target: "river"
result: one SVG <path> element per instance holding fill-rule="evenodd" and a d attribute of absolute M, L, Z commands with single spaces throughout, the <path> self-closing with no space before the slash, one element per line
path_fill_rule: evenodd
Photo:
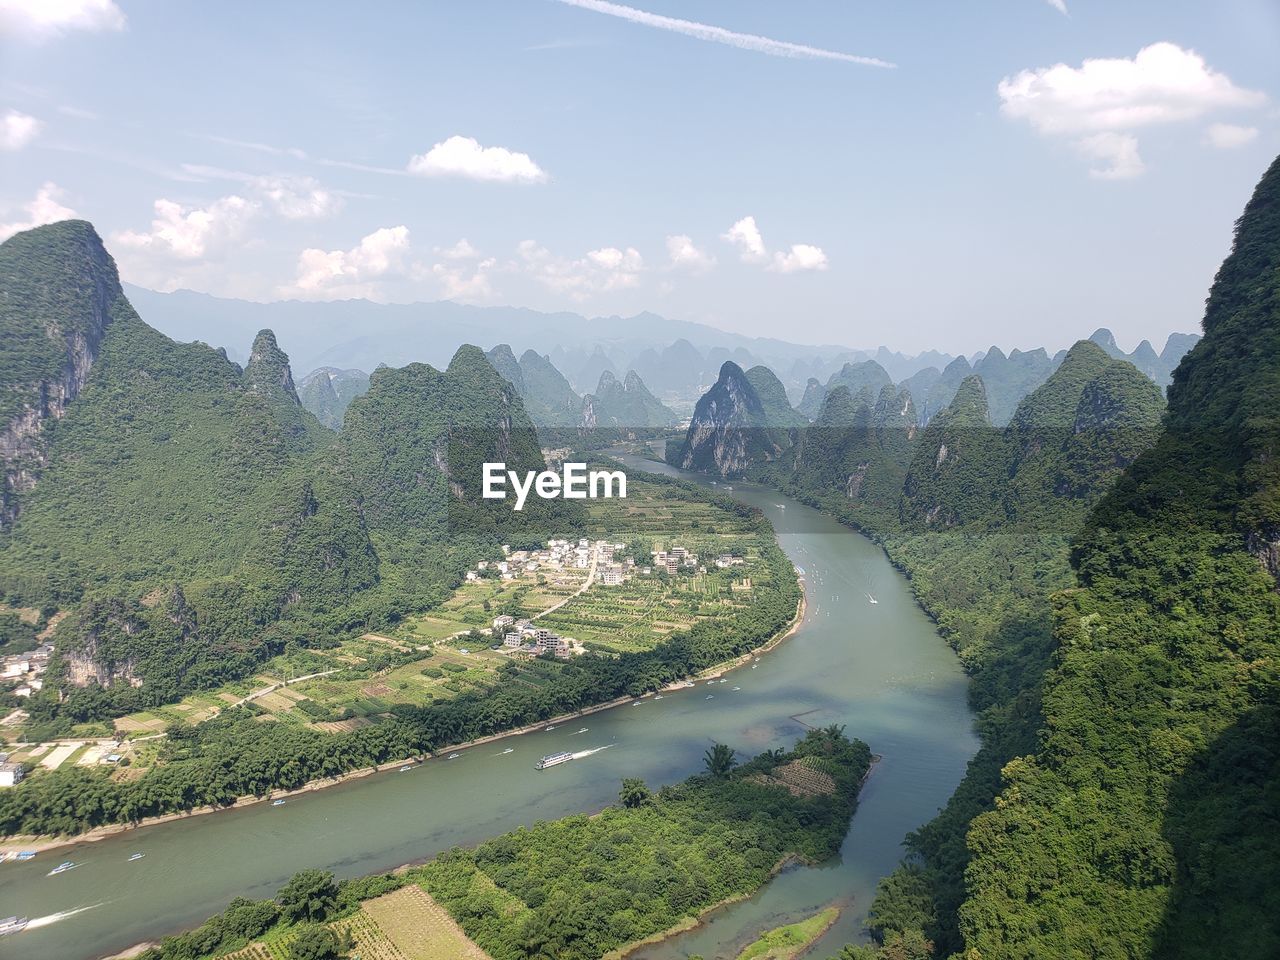
<path fill-rule="evenodd" d="M 461 752 L 456 760 L 434 759 L 408 772 L 382 773 L 290 798 L 282 807 L 263 804 L 157 825 L 0 866 L 0 914 L 31 917 L 27 931 L 0 939 L 0 957 L 90 960 L 197 924 L 236 897 L 268 898 L 299 868 L 321 867 L 344 877 L 378 872 L 461 845 L 472 845 L 522 824 L 600 808 L 615 800 L 621 777 L 640 776 L 655 788 L 700 770 L 704 751 L 715 741 L 728 743 L 745 756 L 790 744 L 808 727 L 839 723 L 880 755 L 839 856 L 824 865 L 787 869 L 752 898 L 715 912 L 702 927 L 636 954 L 646 960 L 672 960 L 695 954 L 728 958 L 762 931 L 837 903 L 846 908 L 813 955 L 824 958 L 858 936 L 878 880 L 898 864 L 905 835 L 931 818 L 953 792 L 977 746 L 959 662 L 914 601 L 908 584 L 874 543 L 818 512 L 768 489 L 736 484 L 732 495 L 765 511 L 783 548 L 802 571 L 808 603 L 800 630 L 757 662 L 726 674 L 726 682 L 682 690 Z M 562 749 L 590 754 L 544 772 L 532 768 L 536 758 Z M 55 877 L 46 873 L 62 859 L 81 864 Z M 674 474 L 671 469 L 637 459 L 632 468 Z"/>

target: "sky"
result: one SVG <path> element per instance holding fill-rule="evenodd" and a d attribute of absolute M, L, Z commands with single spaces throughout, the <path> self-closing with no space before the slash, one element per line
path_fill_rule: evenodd
<path fill-rule="evenodd" d="M 372 3 L 137 0 L 0 0 L 0 235 L 74 215 L 93 221 L 128 282 L 158 290 L 188 289 L 251 300 L 364 298 L 394 302 L 449 300 L 625 317 L 647 310 L 752 336 L 902 351 L 1061 348 L 1105 325 L 1124 348 L 1198 328 L 1205 296 L 1249 192 L 1280 149 L 1280 4 L 1274 0 L 918 0 L 633 0 L 446 0 Z"/>

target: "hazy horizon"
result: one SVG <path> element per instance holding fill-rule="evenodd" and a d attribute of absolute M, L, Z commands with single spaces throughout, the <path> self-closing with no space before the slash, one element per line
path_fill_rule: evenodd
<path fill-rule="evenodd" d="M 94 221 L 130 283 L 258 300 L 456 301 L 608 316 L 650 311 L 742 334 L 916 352 L 1056 347 L 1105 326 L 1126 346 L 1198 329 L 1205 292 L 1230 242 L 1230 225 L 1280 142 L 1274 52 L 1280 40 L 1280 10 L 1266 0 L 1231 0 L 1210 6 L 1058 0 L 933 6 L 925 13 L 898 5 L 648 2 L 636 6 L 585 0 L 388 3 L 361 20 L 330 6 L 284 2 L 253 9 L 253 29 L 197 2 L 80 1 L 0 6 L 0 238 L 26 226 L 78 215 Z"/>

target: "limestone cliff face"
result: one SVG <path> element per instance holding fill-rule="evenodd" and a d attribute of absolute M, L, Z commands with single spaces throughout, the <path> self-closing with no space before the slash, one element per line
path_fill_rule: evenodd
<path fill-rule="evenodd" d="M 762 400 L 745 373 L 735 362 L 725 361 L 716 384 L 698 401 L 683 444 L 671 462 L 682 468 L 716 473 L 724 477 L 741 475 L 751 464 L 775 460 L 790 444 L 787 429 L 771 424 Z"/>
<path fill-rule="evenodd" d="M 45 464 L 43 435 L 49 422 L 59 420 L 87 383 L 112 317 L 112 309 L 122 294 L 115 265 L 92 226 L 84 221 L 68 221 L 17 234 L 0 246 L 0 335 L 8 341 L 0 351 L 0 368 L 0 463 L 4 480 L 0 492 L 0 528 L 12 524 L 19 510 L 18 497 L 34 487 Z M 43 268 L 37 273 L 29 268 L 34 261 Z"/>
<path fill-rule="evenodd" d="M 255 338 L 245 370 L 245 380 L 250 391 L 266 397 L 285 396 L 296 404 L 300 403 L 291 372 L 288 357 L 279 346 L 272 330 L 261 330 Z"/>

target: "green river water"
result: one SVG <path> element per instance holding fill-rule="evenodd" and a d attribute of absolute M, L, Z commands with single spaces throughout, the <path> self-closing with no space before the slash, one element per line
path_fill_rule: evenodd
<path fill-rule="evenodd" d="M 860 804 L 839 856 L 824 865 L 788 869 L 750 899 L 715 912 L 703 926 L 636 954 L 646 960 L 731 957 L 763 930 L 796 920 L 834 902 L 845 910 L 812 955 L 825 958 L 859 935 L 877 881 L 897 865 L 904 835 L 931 818 L 953 792 L 977 746 L 959 662 L 914 601 L 908 584 L 875 544 L 823 515 L 768 489 L 735 484 L 733 495 L 766 511 L 786 552 L 803 572 L 807 601 L 804 623 L 796 633 L 756 663 L 727 674 L 725 683 L 686 689 L 461 752 L 457 760 L 434 759 L 408 773 L 386 772 L 292 798 L 281 807 L 264 804 L 147 827 L 101 841 L 44 853 L 30 862 L 0 864 L 0 914 L 31 917 L 27 930 L 0 940 L 0 957 L 91 960 L 197 924 L 237 896 L 268 897 L 298 869 L 320 866 L 344 877 L 377 872 L 460 845 L 471 845 L 522 824 L 600 808 L 615 800 L 621 777 L 641 776 L 653 787 L 680 780 L 701 768 L 703 751 L 714 741 L 725 741 L 745 756 L 789 744 L 808 727 L 840 723 L 882 757 L 863 789 Z M 560 750 L 588 753 L 573 762 L 537 772 L 535 759 Z M 46 873 L 64 859 L 81 865 L 54 877 Z M 675 473 L 654 463 L 629 461 L 635 469 Z"/>

